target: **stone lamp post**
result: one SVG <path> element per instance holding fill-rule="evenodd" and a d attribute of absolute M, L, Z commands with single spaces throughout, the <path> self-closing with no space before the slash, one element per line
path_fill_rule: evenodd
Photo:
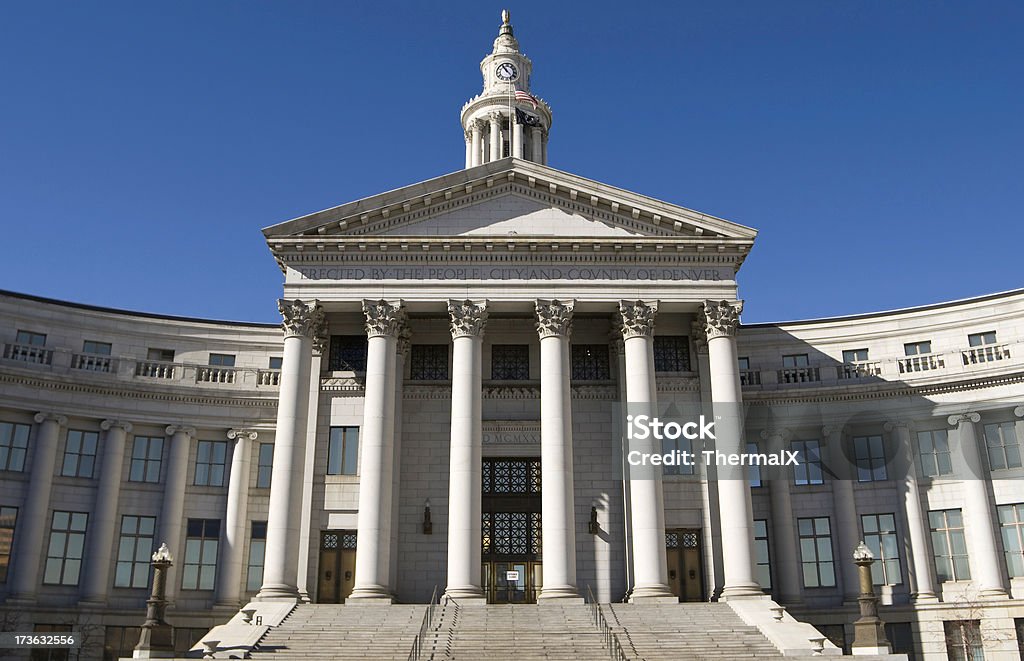
<path fill-rule="evenodd" d="M 152 556 L 151 564 L 154 570 L 153 585 L 151 595 L 147 602 L 147 611 L 146 620 L 141 628 L 139 643 L 134 648 L 133 659 L 170 658 L 174 656 L 172 633 L 173 629 L 164 619 L 167 604 L 166 595 L 167 570 L 173 565 L 173 558 L 166 544 L 164 542 Z"/>
<path fill-rule="evenodd" d="M 884 623 L 878 616 L 878 599 L 874 592 L 871 573 L 871 567 L 875 559 L 869 548 L 862 540 L 854 551 L 853 560 L 858 567 L 860 590 L 858 600 L 860 607 L 860 617 L 855 623 L 855 636 L 851 652 L 855 655 L 885 655 L 891 653 L 891 646 L 885 635 Z"/>

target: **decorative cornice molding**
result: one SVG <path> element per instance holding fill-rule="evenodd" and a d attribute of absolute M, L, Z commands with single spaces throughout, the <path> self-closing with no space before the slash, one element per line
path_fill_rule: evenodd
<path fill-rule="evenodd" d="M 704 316 L 707 341 L 721 337 L 735 337 L 743 304 L 739 301 L 732 303 L 725 300 L 717 301 L 707 300 L 701 307 Z"/>
<path fill-rule="evenodd" d="M 561 301 L 554 299 L 536 299 L 535 306 L 536 328 L 540 339 L 551 337 L 569 337 L 572 329 L 573 313 L 575 300 Z"/>
<path fill-rule="evenodd" d="M 51 412 L 39 412 L 34 415 L 33 419 L 37 424 L 41 424 L 45 422 L 55 422 L 60 426 L 65 426 L 68 420 L 66 416 L 64 415 Z"/>
<path fill-rule="evenodd" d="M 227 431 L 226 435 L 229 440 L 246 440 L 255 441 L 258 437 L 258 430 L 232 428 Z"/>
<path fill-rule="evenodd" d="M 298 336 L 314 339 L 318 335 L 324 335 L 325 318 L 323 309 L 317 299 L 308 304 L 298 299 L 292 300 L 278 299 L 278 309 L 282 317 L 282 328 L 286 338 Z"/>
<path fill-rule="evenodd" d="M 166 435 L 173 436 L 180 433 L 192 438 L 196 437 L 197 433 L 196 428 L 190 426 L 168 425 L 165 429 Z"/>
<path fill-rule="evenodd" d="M 450 331 L 453 339 L 463 337 L 482 337 L 488 318 L 487 301 L 455 300 L 451 298 L 448 302 L 448 312 L 450 320 Z"/>
<path fill-rule="evenodd" d="M 628 339 L 636 337 L 653 337 L 656 316 L 658 309 L 658 301 L 619 301 L 619 313 L 623 338 Z"/>
<path fill-rule="evenodd" d="M 975 424 L 980 422 L 981 418 L 980 414 L 973 412 L 963 412 L 965 413 L 950 415 L 947 419 L 947 423 L 951 426 L 956 427 L 965 422 L 975 423 Z"/>
<path fill-rule="evenodd" d="M 354 377 L 323 377 L 320 381 L 320 391 L 333 391 L 362 392 L 365 386 L 361 379 Z"/>
<path fill-rule="evenodd" d="M 657 392 L 700 392 L 700 381 L 698 377 L 688 377 L 680 376 L 676 377 L 670 376 L 658 376 L 656 379 L 656 388 Z"/>
<path fill-rule="evenodd" d="M 362 309 L 365 319 L 365 329 L 369 338 L 378 337 L 397 337 L 406 321 L 406 315 L 404 304 L 401 300 L 390 302 L 383 299 L 377 300 L 363 299 L 362 304 Z"/>
<path fill-rule="evenodd" d="M 122 430 L 127 434 L 132 432 L 133 428 L 132 423 L 115 419 L 106 419 L 101 422 L 100 427 L 103 431 L 108 431 L 112 429 L 118 428 Z"/>

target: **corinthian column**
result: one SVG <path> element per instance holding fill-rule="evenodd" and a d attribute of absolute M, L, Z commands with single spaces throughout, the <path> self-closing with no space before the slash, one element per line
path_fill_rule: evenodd
<path fill-rule="evenodd" d="M 542 527 L 544 580 L 539 599 L 564 598 L 578 598 L 576 582 L 575 532 L 569 338 L 572 322 L 574 301 L 536 300 L 535 305 L 541 352 L 541 421 Z"/>
<path fill-rule="evenodd" d="M 300 300 L 288 301 L 282 299 L 277 303 L 283 318 L 284 343 L 273 461 L 263 584 L 256 599 L 297 601 L 299 597 L 298 582 L 299 541 L 301 532 L 303 482 L 305 478 L 305 446 L 310 390 L 310 377 L 313 344 L 323 335 L 325 324 L 324 311 L 317 300 L 307 303 Z"/>
<path fill-rule="evenodd" d="M 220 548 L 220 567 L 217 574 L 216 603 L 220 606 L 229 606 L 237 608 L 240 604 L 244 544 L 246 532 L 252 442 L 258 438 L 258 432 L 239 429 L 232 429 L 227 432 L 227 438 L 234 442 L 229 479 L 223 543 Z"/>
<path fill-rule="evenodd" d="M 368 347 L 360 460 L 358 515 L 357 521 L 358 537 L 356 553 L 355 583 L 349 599 L 392 600 L 389 590 L 389 546 L 392 514 L 391 509 L 394 450 L 394 424 L 396 389 L 396 361 L 397 339 L 406 318 L 402 301 L 363 300 L 363 308 L 368 338 Z"/>
<path fill-rule="evenodd" d="M 452 301 L 448 302 L 453 348 L 448 535 L 448 562 L 446 598 L 460 600 L 484 600 L 481 584 L 482 416 L 481 406 L 482 392 L 481 348 L 483 332 L 488 317 L 486 301 Z"/>
<path fill-rule="evenodd" d="M 483 161 L 483 137 L 484 123 L 481 119 L 472 120 L 471 127 L 471 157 L 470 166 L 479 166 Z"/>
<path fill-rule="evenodd" d="M 111 554 L 117 534 L 117 512 L 127 434 L 131 432 L 132 424 L 114 420 L 103 420 L 101 427 L 106 433 L 94 507 L 89 521 L 84 570 L 82 574 L 81 602 L 104 605 L 107 601 L 111 560 Z"/>
<path fill-rule="evenodd" d="M 502 141 L 501 136 L 502 120 L 502 116 L 500 112 L 493 112 L 489 114 L 490 126 L 490 152 L 488 162 L 499 160 L 502 158 Z"/>
<path fill-rule="evenodd" d="M 630 601 L 678 601 L 668 585 L 665 535 L 664 502 L 661 470 L 629 465 L 630 479 L 630 508 L 633 531 L 633 551 L 634 587 L 630 595 Z M 628 413 L 634 415 L 654 415 L 656 395 L 653 349 L 654 323 L 658 307 L 657 301 L 623 301 L 619 304 L 626 365 L 626 393 Z M 648 441 L 630 440 L 628 451 L 661 453 L 660 445 L 651 436 Z"/>
<path fill-rule="evenodd" d="M 998 538 L 988 491 L 987 473 L 980 455 L 975 425 L 980 422 L 980 414 L 973 412 L 949 416 L 947 422 L 958 429 L 957 471 L 962 477 L 961 487 L 963 491 L 965 535 L 967 540 L 972 581 L 979 591 L 979 596 L 983 598 L 1005 598 L 1007 593 L 1002 577 L 1003 558 L 999 551 Z"/>
<path fill-rule="evenodd" d="M 708 344 L 712 399 L 715 416 L 716 450 L 726 453 L 740 453 L 746 450 L 743 438 L 742 399 L 736 347 L 736 335 L 742 304 L 708 300 L 702 307 Z M 746 471 L 741 467 L 719 467 L 718 489 L 720 506 L 724 573 L 723 599 L 746 596 L 761 596 L 763 592 L 755 577 L 754 568 L 752 505 Z"/>
<path fill-rule="evenodd" d="M 28 602 L 35 601 L 36 587 L 40 579 L 40 563 L 44 551 L 45 532 L 50 522 L 49 517 L 50 496 L 56 461 L 58 440 L 61 427 L 67 424 L 66 416 L 49 413 L 37 413 L 33 420 L 39 425 L 35 449 L 32 454 L 30 480 L 24 507 L 18 518 L 13 570 L 10 574 L 10 598 Z"/>

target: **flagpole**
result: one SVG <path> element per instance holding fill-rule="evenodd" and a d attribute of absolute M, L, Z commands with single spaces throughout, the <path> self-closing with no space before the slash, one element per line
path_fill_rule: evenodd
<path fill-rule="evenodd" d="M 509 82 L 509 118 L 508 137 L 509 153 L 506 155 L 510 156 L 514 153 L 513 142 L 514 127 L 513 124 L 515 120 L 513 110 L 513 95 L 514 81 L 510 79 Z"/>

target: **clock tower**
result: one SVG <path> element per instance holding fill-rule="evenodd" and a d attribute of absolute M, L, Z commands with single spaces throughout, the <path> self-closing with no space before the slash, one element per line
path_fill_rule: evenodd
<path fill-rule="evenodd" d="M 502 13 L 502 23 L 491 53 L 482 60 L 483 91 L 464 105 L 461 112 L 461 121 L 465 136 L 467 168 L 508 157 L 517 158 L 546 165 L 548 136 L 552 120 L 552 113 L 547 103 L 531 93 L 530 86 L 532 63 L 520 50 L 511 25 L 509 12 L 505 9 Z"/>

